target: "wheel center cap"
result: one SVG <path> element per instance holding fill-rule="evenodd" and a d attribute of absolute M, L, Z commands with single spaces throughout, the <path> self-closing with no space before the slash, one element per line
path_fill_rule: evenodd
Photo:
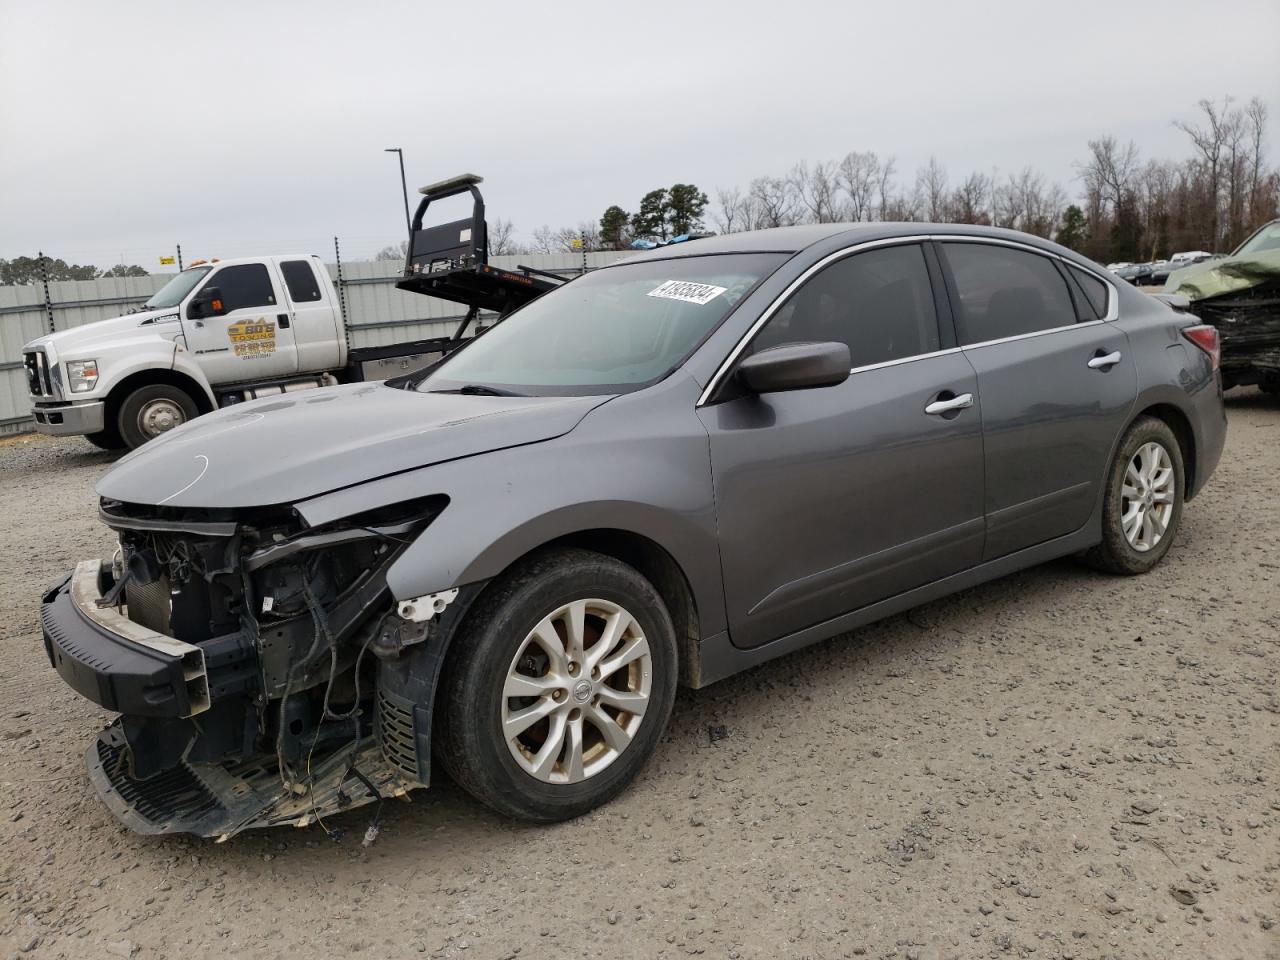
<path fill-rule="evenodd" d="M 588 680 L 584 679 L 577 682 L 574 686 L 572 692 L 574 700 L 579 703 L 585 703 L 590 699 L 592 692 L 592 683 Z"/>

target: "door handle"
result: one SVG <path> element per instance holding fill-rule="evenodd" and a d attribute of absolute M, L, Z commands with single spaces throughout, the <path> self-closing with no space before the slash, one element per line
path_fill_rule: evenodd
<path fill-rule="evenodd" d="M 1096 355 L 1088 361 L 1088 367 L 1092 369 L 1106 369 L 1120 362 L 1122 355 L 1119 351 L 1115 351 L 1108 354 L 1102 354 Z"/>
<path fill-rule="evenodd" d="M 288 329 L 290 326 L 290 319 L 288 313 L 281 313 L 277 315 L 277 321 L 279 329 Z"/>
<path fill-rule="evenodd" d="M 931 415 L 943 415 L 973 406 L 973 395 L 968 393 L 946 397 L 949 391 L 945 391 L 939 397 L 924 408 L 925 413 Z"/>

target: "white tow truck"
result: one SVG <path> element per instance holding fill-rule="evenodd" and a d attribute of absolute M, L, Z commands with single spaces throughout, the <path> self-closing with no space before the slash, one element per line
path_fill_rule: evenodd
<path fill-rule="evenodd" d="M 336 290 L 323 263 L 314 255 L 251 257 L 195 263 L 175 276 L 137 312 L 46 335 L 23 346 L 23 357 L 36 431 L 56 435 L 83 435 L 103 449 L 133 448 L 197 416 L 223 406 L 267 395 L 360 380 L 378 380 L 423 367 L 456 346 L 482 308 L 503 315 L 558 284 L 558 279 L 527 268 L 515 273 L 488 266 L 483 202 L 476 187 L 481 178 L 466 175 L 421 189 L 424 195 L 413 223 L 413 241 L 400 288 L 468 305 L 468 315 L 453 336 L 368 348 L 350 349 Z M 430 201 L 467 192 L 474 196 L 473 217 L 424 229 L 421 220 Z"/>

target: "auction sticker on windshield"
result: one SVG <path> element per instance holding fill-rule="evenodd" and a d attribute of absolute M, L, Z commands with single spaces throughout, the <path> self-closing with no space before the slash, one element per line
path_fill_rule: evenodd
<path fill-rule="evenodd" d="M 727 288 L 713 285 L 686 281 L 668 280 L 649 292 L 646 296 L 684 301 L 700 305 L 704 305 L 727 290 Z"/>

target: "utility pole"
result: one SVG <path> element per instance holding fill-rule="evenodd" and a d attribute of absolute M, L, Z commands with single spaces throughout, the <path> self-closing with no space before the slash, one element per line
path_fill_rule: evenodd
<path fill-rule="evenodd" d="M 386 148 L 383 152 L 395 152 L 398 156 L 399 160 L 406 225 L 407 237 L 412 244 L 412 230 L 407 191 L 407 183 L 405 175 L 403 152 L 402 148 Z"/>

